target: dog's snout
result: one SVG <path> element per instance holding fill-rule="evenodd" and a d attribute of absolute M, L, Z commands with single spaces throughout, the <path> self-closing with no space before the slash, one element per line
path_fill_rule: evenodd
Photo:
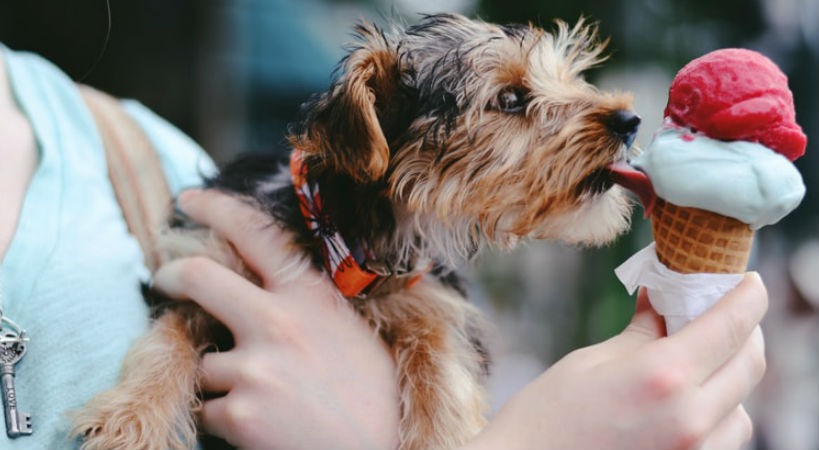
<path fill-rule="evenodd" d="M 630 147 L 634 140 L 641 120 L 640 116 L 631 111 L 625 110 L 615 110 L 610 116 L 608 122 L 608 126 L 612 133 L 616 136 L 628 147 Z"/>

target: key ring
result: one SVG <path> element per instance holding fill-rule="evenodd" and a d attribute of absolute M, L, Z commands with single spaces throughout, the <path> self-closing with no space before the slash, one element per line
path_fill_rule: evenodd
<path fill-rule="evenodd" d="M 24 342 L 29 341 L 29 337 L 27 336 L 26 331 L 13 321 L 1 313 L 3 312 L 0 308 L 0 334 L 0 342 L 1 344 L 13 342 Z M 4 333 L 5 325 L 8 325 L 11 330 L 9 334 L 14 337 L 11 337 Z"/>

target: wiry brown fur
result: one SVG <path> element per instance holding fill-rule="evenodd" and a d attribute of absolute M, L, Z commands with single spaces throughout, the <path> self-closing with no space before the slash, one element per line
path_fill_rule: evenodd
<path fill-rule="evenodd" d="M 572 28 L 560 22 L 553 34 L 531 26 L 498 26 L 453 15 L 426 16 L 418 25 L 384 31 L 367 24 L 357 27 L 359 42 L 342 62 L 339 78 L 328 91 L 305 105 L 306 119 L 290 134 L 289 143 L 303 152 L 309 178 L 319 183 L 326 212 L 344 238 L 363 241 L 386 266 L 408 270 L 434 269 L 415 285 L 406 289 L 403 281 L 392 281 L 364 298 L 350 299 L 391 347 L 398 369 L 401 398 L 400 449 L 405 450 L 450 449 L 464 443 L 484 426 L 486 355 L 482 342 L 480 315 L 465 299 L 451 272 L 486 245 L 508 248 L 523 238 L 545 238 L 592 244 L 606 243 L 627 227 L 629 208 L 623 193 L 606 178 L 606 166 L 623 158 L 639 119 L 629 113 L 630 96 L 600 92 L 582 79 L 581 72 L 601 62 L 603 45 L 596 40 L 595 30 L 581 22 Z M 210 319 L 200 309 L 168 305 L 147 338 L 127 358 L 120 385 L 96 398 L 78 417 L 75 432 L 86 436 L 84 450 L 158 450 L 186 448 L 196 432 L 190 411 L 196 404 L 198 352 L 212 340 Z M 211 186 L 251 198 L 294 238 L 293 253 L 277 259 L 291 265 L 279 270 L 293 283 L 309 261 L 321 265 L 315 239 L 304 225 L 287 171 L 273 170 L 270 162 L 252 158 L 229 165 Z M 178 255 L 206 254 L 244 272 L 227 245 L 177 251 Z M 183 227 L 172 241 L 201 242 L 201 231 L 193 238 Z"/>
<path fill-rule="evenodd" d="M 474 351 L 472 339 L 481 323 L 478 311 L 455 292 L 443 288 L 435 280 L 424 280 L 411 288 L 381 298 L 369 299 L 359 308 L 363 315 L 376 325 L 393 352 L 398 368 L 398 379 L 401 395 L 402 418 L 399 433 L 402 449 L 452 449 L 462 444 L 466 438 L 477 434 L 485 423 L 484 413 L 487 406 L 481 376 L 482 368 L 486 363 L 485 356 Z"/>
<path fill-rule="evenodd" d="M 74 415 L 75 428 L 73 433 L 86 436 L 83 450 L 140 449 L 189 450 L 196 444 L 196 429 L 192 412 L 198 408 L 197 385 L 199 360 L 202 349 L 196 348 L 189 336 L 194 332 L 190 328 L 194 321 L 204 320 L 201 314 L 166 314 L 156 320 L 150 333 L 143 336 L 134 344 L 125 359 L 117 388 L 98 395 L 83 409 Z M 198 317 L 190 322 L 190 317 Z"/>

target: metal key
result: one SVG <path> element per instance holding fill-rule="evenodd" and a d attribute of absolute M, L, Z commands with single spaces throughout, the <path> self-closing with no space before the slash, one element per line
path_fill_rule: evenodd
<path fill-rule="evenodd" d="M 2 385 L 3 402 L 5 413 L 6 428 L 7 436 L 11 438 L 32 434 L 30 414 L 18 411 L 16 391 L 14 386 L 15 366 L 26 352 L 25 336 L 21 336 L 12 331 L 5 331 L 0 336 L 0 381 Z"/>

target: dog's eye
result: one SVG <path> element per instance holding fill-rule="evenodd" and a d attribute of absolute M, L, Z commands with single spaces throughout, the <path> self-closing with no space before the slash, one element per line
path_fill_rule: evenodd
<path fill-rule="evenodd" d="M 526 94 L 521 88 L 506 88 L 499 93 L 497 98 L 499 110 L 508 113 L 519 113 L 526 107 Z"/>

